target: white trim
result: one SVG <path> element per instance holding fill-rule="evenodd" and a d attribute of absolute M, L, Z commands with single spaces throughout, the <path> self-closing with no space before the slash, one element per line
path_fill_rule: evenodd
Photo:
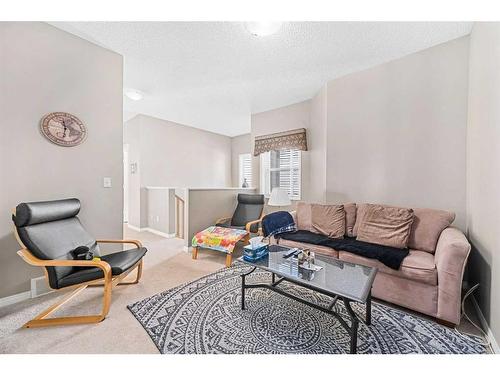
<path fill-rule="evenodd" d="M 258 189 L 256 187 L 242 188 L 226 187 L 222 187 L 220 188 L 188 188 L 185 190 L 192 191 L 210 191 L 224 190 L 234 191 L 239 190 L 250 191 Z"/>
<path fill-rule="evenodd" d="M 167 238 L 175 238 L 177 234 L 173 233 L 166 233 L 149 227 L 145 227 L 141 228 L 128 224 L 127 225 L 129 228 L 138 232 L 148 232 Z"/>
<path fill-rule="evenodd" d="M 474 296 L 470 296 L 473 298 L 471 298 L 482 327 L 485 332 L 486 332 L 488 337 L 491 344 L 492 351 L 496 354 L 500 354 L 500 348 L 482 312 Z"/>
<path fill-rule="evenodd" d="M 46 281 L 46 277 L 44 276 L 39 276 L 41 277 L 31 279 L 31 298 L 35 298 L 41 296 L 54 292 L 54 290 L 50 288 Z M 37 282 L 41 282 L 43 286 L 40 290 L 37 290 Z"/>
<path fill-rule="evenodd" d="M 140 231 L 145 231 L 167 238 L 173 238 L 177 235 L 174 233 L 167 233 L 151 228 L 148 227 L 144 228 Z"/>
<path fill-rule="evenodd" d="M 144 228 L 140 228 L 132 225 L 128 223 L 127 224 L 128 228 L 129 228 L 135 231 L 140 232 L 144 231 L 145 230 Z"/>
<path fill-rule="evenodd" d="M 12 304 L 27 300 L 31 298 L 31 291 L 26 291 L 17 294 L 1 298 L 0 299 L 0 307 L 4 307 Z"/>

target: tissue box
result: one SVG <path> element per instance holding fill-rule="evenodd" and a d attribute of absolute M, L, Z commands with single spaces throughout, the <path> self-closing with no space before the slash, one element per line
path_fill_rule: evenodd
<path fill-rule="evenodd" d="M 252 244 L 246 245 L 244 248 L 244 252 L 243 256 L 244 260 L 248 261 L 253 262 L 268 255 L 269 249 L 269 247 L 267 243 L 262 243 L 252 246 Z"/>

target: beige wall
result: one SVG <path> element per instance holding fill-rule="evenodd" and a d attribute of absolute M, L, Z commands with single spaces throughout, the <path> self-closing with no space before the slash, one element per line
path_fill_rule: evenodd
<path fill-rule="evenodd" d="M 171 235 L 175 233 L 175 189 L 171 188 L 157 187 L 147 187 L 142 190 L 145 192 L 146 207 L 145 211 L 146 215 L 145 222 L 145 226 L 151 229 L 156 230 Z"/>
<path fill-rule="evenodd" d="M 467 150 L 467 233 L 473 247 L 469 264 L 469 278 L 472 283 L 481 282 L 479 293 L 476 293 L 480 307 L 498 343 L 500 339 L 500 262 L 500 238 L 498 234 L 500 219 L 500 150 L 499 146 L 500 128 L 500 23 L 481 23 L 475 23 L 471 36 L 470 46 L 469 108 L 468 113 Z"/>
<path fill-rule="evenodd" d="M 327 167 L 326 163 L 327 153 L 327 103 L 327 86 L 325 85 L 316 96 L 311 99 L 310 112 L 310 123 L 307 133 L 309 160 L 310 160 L 309 169 L 303 172 L 305 176 L 308 176 L 309 185 L 309 190 L 307 195 L 309 200 L 319 203 L 326 203 L 326 189 Z"/>
<path fill-rule="evenodd" d="M 16 23 L 0 23 L 0 110 L 2 117 L 0 124 L 1 193 L 0 200 L 0 298 L 29 290 L 31 277 L 42 275 L 42 270 L 26 265 L 15 253 L 19 248 L 13 235 L 10 215 L 11 209 L 21 202 L 77 197 L 82 201 L 82 210 L 79 216 L 87 229 L 97 238 L 122 238 L 122 181 L 123 177 L 122 156 L 122 56 L 43 23 L 20 22 Z M 43 115 L 55 111 L 66 111 L 79 117 L 88 129 L 88 137 L 85 142 L 77 147 L 67 148 L 54 145 L 40 135 L 39 122 Z M 112 188 L 102 188 L 104 176 L 112 178 Z"/>
<path fill-rule="evenodd" d="M 327 200 L 331 202 L 357 201 L 378 202 L 404 206 L 439 208 L 452 211 L 457 215 L 455 225 L 465 229 L 465 183 L 468 64 L 469 38 L 463 37 L 373 68 L 346 76 L 329 82 L 327 96 L 328 107 L 327 156 Z"/>
<path fill-rule="evenodd" d="M 138 227 L 144 227 L 147 220 L 147 209 L 144 194 L 139 210 L 142 210 L 142 217 L 138 212 L 137 199 L 141 200 L 140 189 L 149 186 L 178 187 L 231 187 L 231 138 L 168 121 L 159 119 L 144 115 L 139 115 L 124 123 L 124 142 L 129 144 L 129 163 L 137 162 L 138 168 L 136 175 L 132 175 L 129 167 L 129 224 Z"/>
<path fill-rule="evenodd" d="M 310 112 L 311 100 L 301 102 L 284 107 L 252 115 L 251 118 L 251 146 L 253 155 L 254 140 L 256 136 L 286 131 L 300 128 L 304 128 L 308 129 L 310 125 Z M 309 175 L 303 172 L 309 170 L 309 152 L 302 152 L 302 200 L 311 200 L 309 189 Z M 260 157 L 253 157 L 252 164 L 254 185 L 260 191 Z"/>
<path fill-rule="evenodd" d="M 252 149 L 251 134 L 245 134 L 231 138 L 231 163 L 232 187 L 239 187 L 239 154 L 252 153 Z M 252 187 L 255 187 L 255 184 L 252 184 Z"/>

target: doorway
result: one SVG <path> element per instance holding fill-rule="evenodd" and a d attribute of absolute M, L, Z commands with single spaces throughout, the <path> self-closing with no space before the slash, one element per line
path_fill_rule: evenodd
<path fill-rule="evenodd" d="M 123 147 L 123 197 L 124 201 L 123 208 L 123 222 L 128 224 L 129 212 L 129 167 L 128 169 L 129 163 L 129 144 L 124 144 Z"/>

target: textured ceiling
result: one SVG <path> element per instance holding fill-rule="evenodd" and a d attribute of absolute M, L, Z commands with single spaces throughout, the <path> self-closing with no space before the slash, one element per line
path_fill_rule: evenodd
<path fill-rule="evenodd" d="M 250 114 L 260 112 L 311 98 L 328 80 L 391 60 L 470 33 L 473 23 L 459 22 L 295 22 L 285 23 L 278 33 L 265 37 L 255 37 L 246 32 L 242 23 L 234 22 L 58 22 L 53 25 L 124 55 L 124 86 L 141 90 L 146 94 L 144 99 L 136 102 L 124 97 L 125 117 L 140 113 L 231 136 L 247 133 L 250 129 Z"/>

